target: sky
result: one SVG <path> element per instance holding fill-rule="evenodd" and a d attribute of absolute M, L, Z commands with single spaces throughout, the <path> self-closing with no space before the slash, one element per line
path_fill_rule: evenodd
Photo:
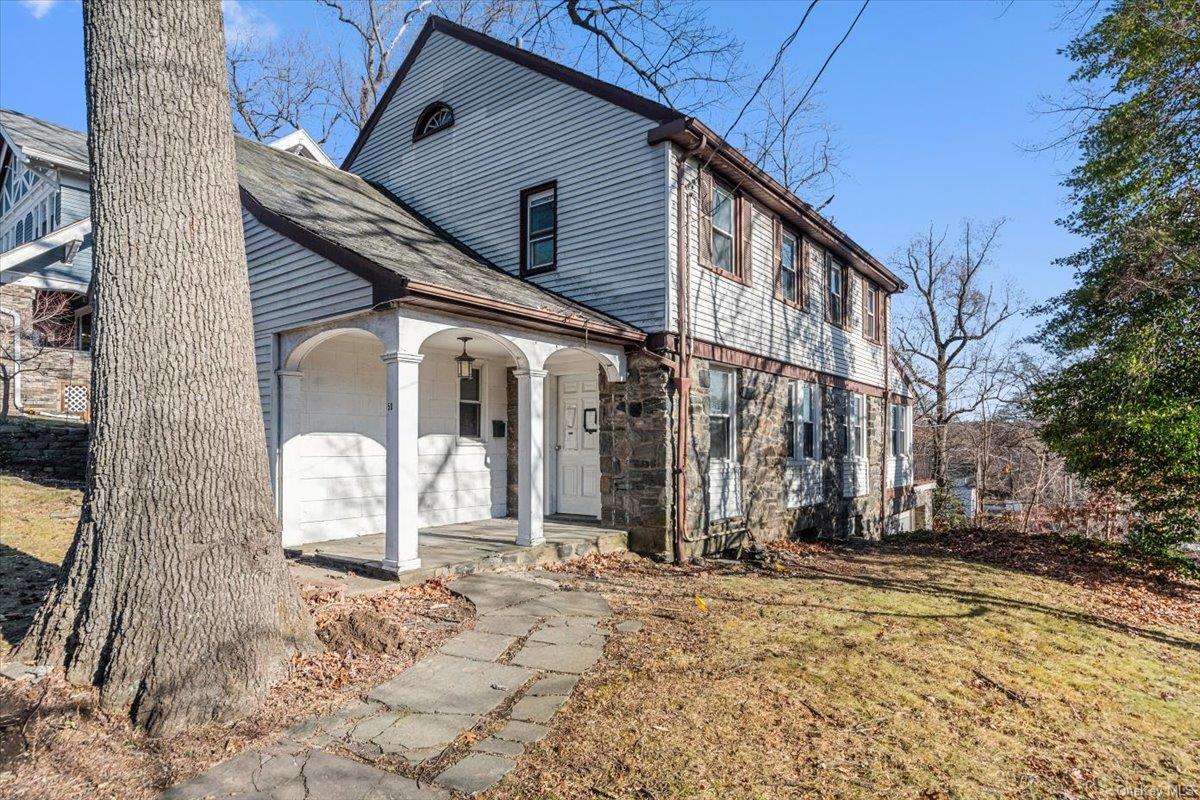
<path fill-rule="evenodd" d="M 1012 282 L 1032 305 L 1063 291 L 1073 283 L 1070 271 L 1051 262 L 1076 250 L 1082 243 L 1055 223 L 1069 211 L 1060 182 L 1074 164 L 1073 152 L 1032 152 L 1029 147 L 1052 139 L 1055 120 L 1037 111 L 1042 97 L 1063 95 L 1073 65 L 1058 52 L 1071 38 L 1073 29 L 1059 25 L 1063 7 L 1054 2 L 889 2 L 873 0 L 817 84 L 821 112 L 832 126 L 840 156 L 833 200 L 824 212 L 860 244 L 886 263 L 916 234 L 933 226 L 940 231 L 966 220 L 1006 219 L 992 271 L 993 280 Z M 0 0 L 0 105 L 82 130 L 85 124 L 81 6 L 74 0 Z M 710 21 L 744 41 L 747 73 L 760 75 L 809 5 L 788 0 L 716 0 L 708 3 Z M 329 35 L 331 16 L 316 4 L 304 0 L 243 0 L 225 3 L 228 32 L 271 40 L 301 31 L 318 38 Z M 860 3 L 821 0 L 789 52 L 786 65 L 796 75 L 810 80 L 857 12 Z M 724 131 L 744 98 L 731 98 L 730 108 L 701 115 L 715 130 Z M 1026 318 L 1015 322 L 1014 333 L 1034 334 L 1037 320 Z"/>

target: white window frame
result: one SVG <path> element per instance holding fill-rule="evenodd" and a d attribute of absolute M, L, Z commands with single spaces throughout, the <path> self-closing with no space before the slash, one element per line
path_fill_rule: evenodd
<path fill-rule="evenodd" d="M 463 399 L 462 393 L 463 381 L 455 371 L 455 379 L 457 391 L 456 416 L 456 431 L 458 439 L 470 442 L 481 442 L 486 440 L 486 433 L 484 416 L 484 410 L 486 406 L 486 386 L 485 365 L 481 363 L 477 366 L 473 366 L 472 370 L 478 373 L 479 396 L 478 400 Z M 479 434 L 475 436 L 463 433 L 461 407 L 465 403 L 477 404 L 479 408 Z"/>
<path fill-rule="evenodd" d="M 864 279 L 863 283 L 865 299 L 864 306 L 864 322 L 863 331 L 864 337 L 873 342 L 878 341 L 880 337 L 879 316 L 879 299 L 880 291 L 878 287 Z"/>
<path fill-rule="evenodd" d="M 719 372 L 728 376 L 729 398 L 729 412 L 727 416 L 729 420 L 727 448 L 728 458 L 719 460 L 732 464 L 738 463 L 737 435 L 738 397 L 737 374 L 736 370 L 717 367 L 710 367 L 710 372 Z M 708 408 L 710 424 L 710 460 L 713 460 L 711 456 L 711 419 L 715 416 L 722 417 L 727 415 L 713 414 L 712 410 L 713 406 L 711 390 L 712 382 L 710 377 L 710 395 L 708 401 Z"/>
<path fill-rule="evenodd" d="M 526 226 L 524 246 L 526 250 L 526 272 L 552 271 L 557 265 L 557 235 L 558 221 L 556 187 L 552 187 L 526 196 Z M 533 206 L 547 201 L 554 207 L 553 223 L 549 228 L 533 230 Z M 534 244 L 548 240 L 553 242 L 552 253 L 550 261 L 545 263 L 534 263 Z"/>
<path fill-rule="evenodd" d="M 821 451 L 821 393 L 819 384 L 801 381 L 792 381 L 790 386 L 792 422 L 792 447 L 793 455 L 790 461 L 797 463 L 820 460 L 822 456 Z M 805 426 L 810 424 L 813 429 L 813 445 L 811 454 L 805 453 Z M 808 406 L 808 417 L 803 416 L 806 402 Z"/>
<path fill-rule="evenodd" d="M 787 301 L 794 303 L 799 303 L 802 296 L 800 281 L 800 262 L 801 242 L 800 237 L 784 229 L 780 239 L 781 246 L 780 259 L 780 292 Z M 792 262 L 790 270 L 784 262 L 783 254 L 786 250 L 786 245 L 789 239 L 792 243 Z M 786 289 L 787 285 L 783 275 L 789 272 L 792 276 L 792 283 L 794 296 L 789 297 Z"/>
<path fill-rule="evenodd" d="M 825 301 L 829 309 L 828 317 L 830 322 L 839 326 L 845 324 L 847 296 L 846 287 L 846 266 L 827 253 L 826 272 L 826 296 Z M 837 275 L 837 292 L 834 291 L 833 275 Z M 837 297 L 837 313 L 833 312 L 834 305 L 832 300 Z"/>
<path fill-rule="evenodd" d="M 866 455 L 866 440 L 867 436 L 865 398 L 863 394 L 855 392 L 846 393 L 845 408 L 842 420 L 844 440 L 843 456 L 848 459 L 863 459 Z"/>
<path fill-rule="evenodd" d="M 892 424 L 891 439 L 892 456 L 896 458 L 901 457 L 907 457 L 911 455 L 911 415 L 910 406 L 898 403 L 891 403 L 891 420 Z"/>
<path fill-rule="evenodd" d="M 712 205 L 709 210 L 710 224 L 710 234 L 709 251 L 713 266 L 728 273 L 735 274 L 737 263 L 736 242 L 737 210 L 736 197 L 733 192 L 714 180 L 712 184 Z M 730 211 L 730 227 L 728 231 L 718 226 L 716 210 L 718 203 L 718 195 L 723 195 L 728 198 L 728 204 Z M 716 240 L 718 235 L 728 238 L 729 242 L 729 262 L 727 266 L 717 263 L 717 255 Z"/>

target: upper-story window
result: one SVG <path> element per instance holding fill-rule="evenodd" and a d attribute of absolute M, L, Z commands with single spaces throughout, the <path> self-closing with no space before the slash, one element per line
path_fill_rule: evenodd
<path fill-rule="evenodd" d="M 779 288 L 780 294 L 784 300 L 793 303 L 800 303 L 802 295 L 801 290 L 801 271 L 800 262 L 801 246 L 799 238 L 787 230 L 782 230 L 779 239 Z"/>
<path fill-rule="evenodd" d="M 419 116 L 413 134 L 413 142 L 450 127 L 454 124 L 454 116 L 453 111 L 446 103 L 436 102 L 427 106 Z"/>
<path fill-rule="evenodd" d="M 748 284 L 751 271 L 749 238 L 751 233 L 751 204 L 747 198 L 738 195 L 736 191 L 719 180 L 707 169 L 699 172 L 699 260 L 702 265 L 732 279 Z"/>
<path fill-rule="evenodd" d="M 522 275 L 534 274 L 554 270 L 557 265 L 557 198 L 556 181 L 521 191 L 521 249 L 520 270 Z"/>
<path fill-rule="evenodd" d="M 866 339 L 875 342 L 880 341 L 881 331 L 880 308 L 880 290 L 876 285 L 865 279 L 863 280 L 864 296 L 863 323 L 863 334 Z"/>
<path fill-rule="evenodd" d="M 712 194 L 711 217 L 711 256 L 713 265 L 729 272 L 734 272 L 734 232 L 735 228 L 734 197 L 731 192 L 719 184 L 714 184 Z"/>
<path fill-rule="evenodd" d="M 835 324 L 843 325 L 846 311 L 847 278 L 845 266 L 827 253 L 826 258 L 826 291 L 827 297 L 826 301 L 827 319 Z"/>
<path fill-rule="evenodd" d="M 736 461 L 736 373 L 728 369 L 712 368 L 709 371 L 709 433 L 710 439 L 709 460 Z"/>

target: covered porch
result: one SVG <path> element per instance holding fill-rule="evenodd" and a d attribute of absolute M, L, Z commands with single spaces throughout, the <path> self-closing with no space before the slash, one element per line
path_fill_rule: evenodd
<path fill-rule="evenodd" d="M 383 565 L 380 554 L 384 552 L 385 533 L 310 543 L 284 549 L 288 556 L 302 562 L 379 577 L 402 578 L 404 583 L 418 583 L 430 579 L 465 575 L 517 566 L 544 564 L 593 553 L 603 554 L 627 550 L 626 532 L 562 520 L 544 520 L 544 542 L 531 547 L 516 544 L 517 521 L 513 519 L 487 519 L 474 522 L 445 525 L 421 529 L 418 534 L 419 567 L 399 575 Z"/>
<path fill-rule="evenodd" d="M 461 564 L 522 559 L 517 550 L 539 549 L 537 557 L 612 546 L 621 532 L 596 528 L 602 516 L 600 438 L 602 385 L 625 378 L 626 362 L 623 346 L 403 306 L 277 334 L 275 341 L 276 382 L 271 454 L 284 547 L 296 556 L 384 573 L 447 574 Z M 554 514 L 570 515 L 569 521 L 547 521 Z"/>

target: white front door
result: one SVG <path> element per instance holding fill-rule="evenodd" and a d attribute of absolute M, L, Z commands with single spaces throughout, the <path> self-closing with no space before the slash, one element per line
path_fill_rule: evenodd
<path fill-rule="evenodd" d="M 579 374 L 559 376 L 557 512 L 562 513 L 599 517 L 601 512 L 599 454 L 599 410 L 598 379 L 596 375 Z"/>

